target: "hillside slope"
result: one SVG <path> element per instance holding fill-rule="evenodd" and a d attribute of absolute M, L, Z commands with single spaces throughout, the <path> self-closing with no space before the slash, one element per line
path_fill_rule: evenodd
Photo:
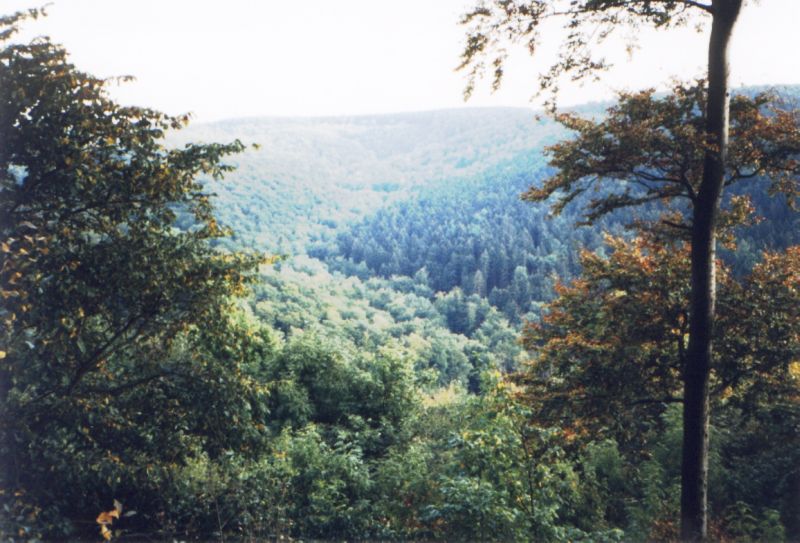
<path fill-rule="evenodd" d="M 267 118 L 234 120 L 193 126 L 173 136 L 176 145 L 191 141 L 229 141 L 236 139 L 260 145 L 260 149 L 251 149 L 229 161 L 239 167 L 222 181 L 211 184 L 222 221 L 236 230 L 235 244 L 271 251 L 297 254 L 303 252 L 310 237 L 326 239 L 340 226 L 370 214 L 390 203 L 410 197 L 421 187 L 428 187 L 444 180 L 467 179 L 523 155 L 539 155 L 542 146 L 563 135 L 562 129 L 549 121 L 536 119 L 532 110 L 509 108 L 450 110 L 375 116 L 304 118 Z"/>
<path fill-rule="evenodd" d="M 361 277 L 426 274 L 432 292 L 447 292 L 457 287 L 465 293 L 487 298 L 513 320 L 533 311 L 551 295 L 555 278 L 566 280 L 578 273 L 577 256 L 579 248 L 599 249 L 605 232 L 624 234 L 623 226 L 634 218 L 658 214 L 657 207 L 618 212 L 591 228 L 576 228 L 578 206 L 569 206 L 561 216 L 550 221 L 547 205 L 521 203 L 519 193 L 550 175 L 543 152 L 545 146 L 567 136 L 565 131 L 551 119 L 537 119 L 531 110 L 507 108 L 450 110 L 378 116 L 316 118 L 273 118 L 233 120 L 193 127 L 175 137 L 175 142 L 240 140 L 261 145 L 234 158 L 238 169 L 221 181 L 208 184 L 215 194 L 219 218 L 236 232 L 226 245 L 293 255 L 307 254 L 325 261 L 336 270 Z M 756 183 L 740 189 L 752 194 L 760 214 L 771 219 L 740 233 L 740 251 L 724 255 L 738 272 L 745 272 L 764 248 L 779 248 L 800 242 L 800 218 L 781 201 L 767 198 Z M 580 108 L 588 116 L 602 113 L 600 104 Z"/>

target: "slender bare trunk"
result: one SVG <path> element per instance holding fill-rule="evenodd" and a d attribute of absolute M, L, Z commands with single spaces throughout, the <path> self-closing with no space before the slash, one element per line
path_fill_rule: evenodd
<path fill-rule="evenodd" d="M 743 0 L 713 0 L 713 20 L 709 46 L 708 77 L 708 97 L 706 107 L 706 128 L 709 147 L 705 154 L 703 177 L 693 212 L 691 267 L 690 336 L 684 373 L 684 392 L 681 515 L 681 539 L 685 541 L 698 541 L 707 539 L 707 484 L 709 431 L 709 379 L 713 350 L 712 339 L 714 326 L 716 221 L 723 187 L 728 143 L 729 108 L 728 67 L 728 50 L 733 28 L 740 11 Z"/>

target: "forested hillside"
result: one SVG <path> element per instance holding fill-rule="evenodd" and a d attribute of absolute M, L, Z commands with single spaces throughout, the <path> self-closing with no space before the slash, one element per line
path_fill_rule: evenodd
<path fill-rule="evenodd" d="M 179 540 L 644 541 L 676 539 L 679 511 L 681 416 L 680 384 L 687 341 L 690 253 L 686 240 L 653 227 L 664 210 L 663 198 L 579 228 L 580 212 L 570 209 L 551 219 L 547 203 L 522 203 L 519 194 L 555 174 L 543 147 L 575 135 L 522 109 L 475 109 L 347 118 L 243 119 L 185 128 L 188 118 L 117 104 L 107 94 L 108 81 L 83 73 L 48 38 L 20 44 L 7 41 L 32 11 L 0 19 L 0 322 L 0 539 L 5 541 L 90 539 L 174 541 Z M 800 537 L 800 334 L 800 223 L 784 199 L 770 199 L 756 174 L 726 197 L 725 251 L 718 275 L 720 315 L 710 400 L 714 414 L 710 457 L 712 532 L 718 540 L 794 540 Z M 795 133 L 794 121 L 775 127 L 770 119 L 789 119 L 757 103 L 749 110 L 766 142 Z M 614 195 L 605 189 L 576 196 L 575 205 Z M 747 194 L 764 222 L 748 228 L 747 201 Z M 587 105 L 580 113 L 602 120 L 603 107 Z"/>
<path fill-rule="evenodd" d="M 554 217 L 547 205 L 521 202 L 520 194 L 552 173 L 547 166 L 543 148 L 568 134 L 556 121 L 523 109 L 467 109 L 370 117 L 287 119 L 245 119 L 197 126 L 183 132 L 173 140 L 223 141 L 237 139 L 259 145 L 234 159 L 238 169 L 212 185 L 221 222 L 233 228 L 233 235 L 220 243 L 229 248 L 249 247 L 290 256 L 308 254 L 346 275 L 392 277 L 425 274 L 432 292 L 448 292 L 455 288 L 485 298 L 514 322 L 537 315 L 540 304 L 550 299 L 555 279 L 567 280 L 579 273 L 578 254 L 581 248 L 601 249 L 604 233 L 623 234 L 626 226 L 638 219 L 652 219 L 660 213 L 658 204 L 632 211 L 622 210 L 590 227 L 575 227 L 580 218 L 574 207 Z M 753 266 L 763 248 L 781 249 L 800 242 L 798 219 L 783 200 L 770 198 L 753 182 L 728 194 L 749 194 L 759 217 L 770 219 L 738 231 L 739 249 L 722 253 L 739 274 Z M 602 104 L 575 109 L 589 116 L 602 116 Z M 789 97 L 797 91 L 781 89 Z"/>
<path fill-rule="evenodd" d="M 536 121 L 535 111 L 523 109 L 471 109 L 360 117 L 244 119 L 194 126 L 172 137 L 174 145 L 189 141 L 229 141 L 239 137 L 243 142 L 260 145 L 231 160 L 238 169 L 215 187 L 221 220 L 235 229 L 235 244 L 280 252 L 303 253 L 310 238 L 327 239 L 348 222 L 359 219 L 392 202 L 410 197 L 419 189 L 443 181 L 473 177 L 496 165 L 506 163 L 523 154 L 529 156 L 563 132 L 552 122 Z"/>

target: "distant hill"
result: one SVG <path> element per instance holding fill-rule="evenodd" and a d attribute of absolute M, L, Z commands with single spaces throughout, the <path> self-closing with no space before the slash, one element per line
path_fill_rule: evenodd
<path fill-rule="evenodd" d="M 544 147 L 566 137 L 565 130 L 549 119 L 538 119 L 532 110 L 507 108 L 449 110 L 389 115 L 345 117 L 241 119 L 194 126 L 174 136 L 174 142 L 240 140 L 261 145 L 231 160 L 239 168 L 222 181 L 209 183 L 209 190 L 215 192 L 219 218 L 237 232 L 223 244 L 294 255 L 307 254 L 327 262 L 333 269 L 362 277 L 424 274 L 432 292 L 446 292 L 458 287 L 465 293 L 483 296 L 513 320 L 536 309 L 551 293 L 555 276 L 567 280 L 578 272 L 577 249 L 602 247 L 602 231 L 624 232 L 622 226 L 635 215 L 654 214 L 656 210 L 628 210 L 606 219 L 595 228 L 575 228 L 575 208 L 569 208 L 556 220 L 547 220 L 548 206 L 520 202 L 519 193 L 550 174 L 543 153 Z M 725 255 L 738 272 L 750 267 L 764 248 L 779 248 L 800 242 L 800 216 L 790 211 L 783 201 L 771 200 L 754 186 L 751 190 L 761 215 L 772 219 L 740 234 L 740 251 Z M 601 115 L 605 106 L 596 103 L 579 109 L 589 115 Z M 790 95 L 800 95 L 796 88 L 782 89 Z"/>
<path fill-rule="evenodd" d="M 418 190 L 440 182 L 472 178 L 500 164 L 512 162 L 521 156 L 539 156 L 543 146 L 563 136 L 563 130 L 549 120 L 537 120 L 533 110 L 518 108 L 483 108 L 372 116 L 302 118 L 255 118 L 196 125 L 174 135 L 173 140 L 177 145 L 187 141 L 228 141 L 236 139 L 261 145 L 259 150 L 251 149 L 231 160 L 239 168 L 223 181 L 209 186 L 216 195 L 221 220 L 237 230 L 235 243 L 273 251 L 297 253 L 305 251 L 308 240 L 330 237 L 341 225 L 374 212 L 392 202 L 407 198 Z"/>

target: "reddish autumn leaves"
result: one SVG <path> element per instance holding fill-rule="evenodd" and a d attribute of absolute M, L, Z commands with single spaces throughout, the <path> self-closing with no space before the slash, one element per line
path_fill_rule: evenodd
<path fill-rule="evenodd" d="M 550 163 L 558 171 L 540 187 L 532 187 L 522 197 L 529 201 L 543 201 L 553 196 L 556 200 L 552 210 L 557 214 L 569 203 L 577 200 L 583 209 L 587 224 L 616 209 L 654 202 L 672 206 L 677 213 L 696 202 L 703 171 L 704 156 L 709 147 L 704 129 L 705 124 L 704 107 L 707 98 L 705 83 L 700 81 L 690 86 L 677 84 L 670 95 L 658 97 L 652 89 L 634 93 L 621 93 L 617 104 L 607 109 L 606 115 L 599 120 L 585 119 L 574 113 L 559 114 L 555 118 L 576 136 L 549 147 Z M 765 92 L 753 97 L 738 95 L 732 99 L 730 110 L 731 125 L 727 167 L 724 184 L 728 186 L 747 179 L 762 179 L 766 190 L 784 194 L 792 203 L 800 193 L 799 173 L 800 131 L 797 127 L 797 112 L 787 108 L 776 94 Z M 741 221 L 748 206 L 746 198 L 741 198 L 729 213 L 722 213 L 720 227 Z M 689 219 L 674 215 L 665 219 L 665 224 L 685 233 L 690 226 Z"/>
<path fill-rule="evenodd" d="M 535 357 L 519 376 L 527 386 L 525 396 L 535 406 L 539 422 L 560 426 L 569 438 L 613 436 L 634 448 L 642 447 L 642 436 L 659 423 L 659 416 L 669 403 L 681 403 L 681 374 L 684 367 L 688 337 L 689 255 L 686 243 L 664 244 L 648 235 L 629 241 L 608 237 L 609 256 L 588 252 L 582 253 L 583 276 L 571 284 L 557 286 L 558 299 L 551 303 L 541 322 L 528 325 L 522 340 Z M 749 402 L 781 399 L 796 404 L 800 401 L 798 366 L 800 359 L 800 247 L 792 247 L 784 252 L 767 253 L 747 277 L 734 279 L 725 266 L 719 265 L 718 286 L 719 311 L 715 337 L 715 363 L 712 375 L 712 402 L 736 401 Z"/>

